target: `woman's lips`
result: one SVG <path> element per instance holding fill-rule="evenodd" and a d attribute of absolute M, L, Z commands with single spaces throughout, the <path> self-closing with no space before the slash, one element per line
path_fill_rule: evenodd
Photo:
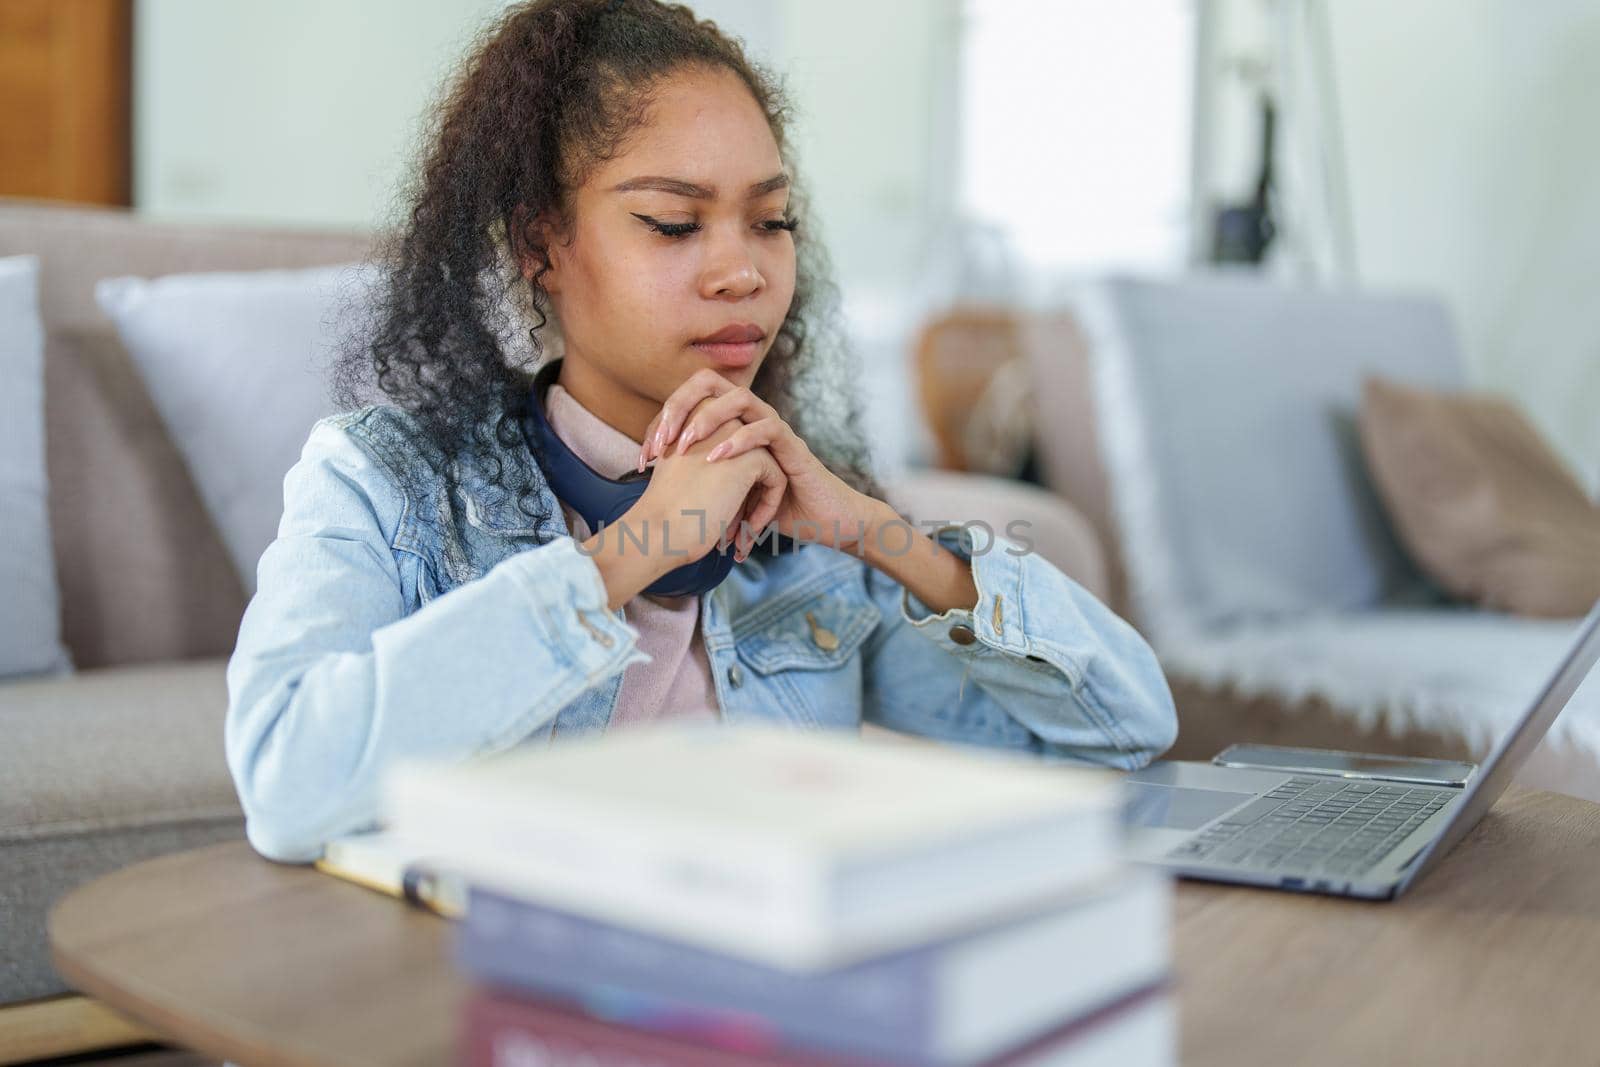
<path fill-rule="evenodd" d="M 754 340 L 742 342 L 693 342 L 692 347 L 702 353 L 716 365 L 731 369 L 745 368 L 752 363 L 761 349 L 762 341 Z"/>

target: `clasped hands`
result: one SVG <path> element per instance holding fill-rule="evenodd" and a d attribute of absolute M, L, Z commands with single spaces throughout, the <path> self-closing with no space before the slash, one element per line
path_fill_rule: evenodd
<path fill-rule="evenodd" d="M 771 524 L 783 536 L 857 554 L 905 587 L 935 613 L 976 606 L 979 590 L 967 561 L 915 531 L 886 504 L 856 490 L 822 464 L 769 403 L 711 370 L 700 370 L 675 390 L 647 428 L 638 456 L 638 469 L 655 464 L 648 488 L 618 522 L 584 541 L 584 553 L 596 561 L 611 610 L 618 609 L 659 577 L 729 543 L 742 561 Z M 887 546 L 892 526 L 902 526 L 898 550 Z"/>
<path fill-rule="evenodd" d="M 801 541 L 810 541 L 838 548 L 859 540 L 883 515 L 887 505 L 851 487 L 827 468 L 769 403 L 707 367 L 690 376 L 668 398 L 646 428 L 637 469 L 653 462 L 679 458 L 715 464 L 747 457 L 743 480 L 749 484 L 747 499 L 708 517 L 737 531 L 733 541 L 737 560 L 744 560 L 752 550 L 757 536 L 771 524 L 779 534 Z M 711 471 L 693 471 L 661 482 L 699 483 Z"/>

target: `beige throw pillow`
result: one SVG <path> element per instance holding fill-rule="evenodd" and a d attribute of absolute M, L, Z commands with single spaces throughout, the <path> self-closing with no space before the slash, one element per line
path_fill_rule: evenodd
<path fill-rule="evenodd" d="M 1421 567 L 1449 593 L 1491 609 L 1532 616 L 1575 617 L 1584 615 L 1600 597 L 1600 510 L 1515 405 L 1495 396 L 1414 389 L 1378 378 L 1365 380 L 1359 430 L 1367 464 L 1403 541 Z"/>

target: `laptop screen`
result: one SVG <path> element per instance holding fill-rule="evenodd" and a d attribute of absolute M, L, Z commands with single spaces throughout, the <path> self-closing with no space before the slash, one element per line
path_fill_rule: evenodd
<path fill-rule="evenodd" d="M 1403 891 L 1452 848 L 1471 829 L 1498 798 L 1540 742 L 1600 656 L 1600 601 L 1582 622 L 1556 673 L 1511 731 L 1502 737 L 1469 782 L 1450 822 L 1413 860 L 1413 867 L 1399 888 Z"/>

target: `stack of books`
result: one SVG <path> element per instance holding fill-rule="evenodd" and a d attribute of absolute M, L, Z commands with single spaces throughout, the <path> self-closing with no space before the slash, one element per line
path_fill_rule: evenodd
<path fill-rule="evenodd" d="M 1121 790 L 1113 775 L 974 749 L 871 741 L 846 734 L 754 726 L 676 725 L 633 729 L 459 764 L 402 764 L 385 784 L 389 826 L 465 895 L 456 940 L 458 962 L 474 982 L 462 1026 L 462 1062 L 487 1067 L 646 1067 L 650 1065 L 997 1065 L 1162 1064 L 1176 1060 L 1175 1010 L 1168 992 L 1171 895 L 1165 875 L 1124 867 L 1119 858 Z"/>

